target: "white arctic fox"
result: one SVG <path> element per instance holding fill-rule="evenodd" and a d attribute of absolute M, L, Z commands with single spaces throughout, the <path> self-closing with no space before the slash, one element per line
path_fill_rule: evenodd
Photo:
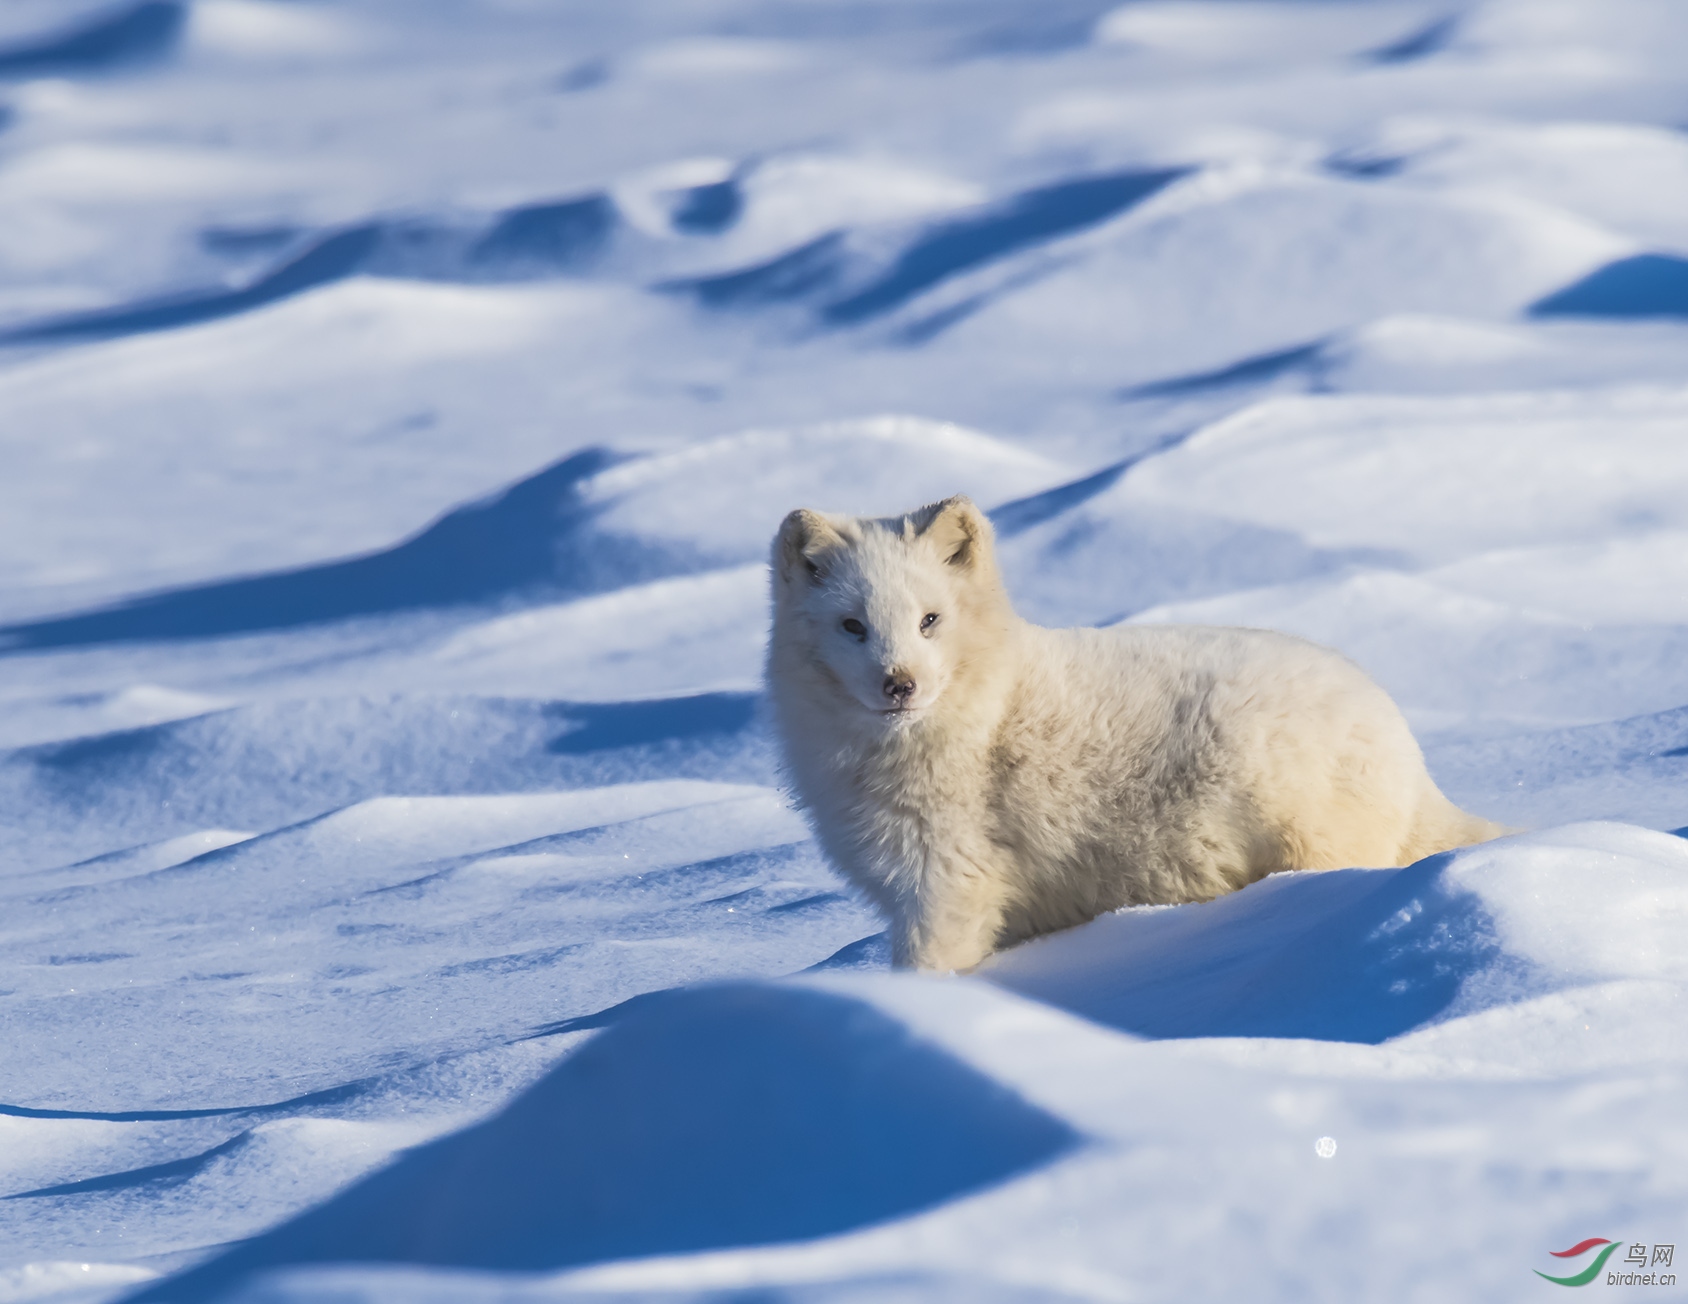
<path fill-rule="evenodd" d="M 970 500 L 958 496 L 894 519 L 871 520 L 793 511 L 774 540 L 768 685 L 791 779 L 825 852 L 889 917 L 896 964 L 942 970 L 971 968 L 1004 944 L 1080 923 L 1120 905 L 1205 901 L 1279 870 L 1393 866 L 1509 831 L 1458 809 L 1435 787 L 1405 720 L 1387 694 L 1341 655 L 1292 637 L 1258 630 L 1168 626 L 1051 630 L 1028 624 L 1013 612 L 994 559 L 992 527 Z"/>

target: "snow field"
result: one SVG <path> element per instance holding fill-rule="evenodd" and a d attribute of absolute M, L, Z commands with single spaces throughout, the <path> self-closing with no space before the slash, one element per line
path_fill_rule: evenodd
<path fill-rule="evenodd" d="M 1053 3 L 450 5 L 391 0 L 196 0 L 112 8 L 15 0 L 0 25 L 0 1113 L 0 1301 L 154 1299 L 723 1301 L 1520 1300 L 1584 1237 L 1669 1244 L 1683 1233 L 1684 954 L 1688 744 L 1683 43 L 1688 17 L 1668 0 Z M 790 508 L 886 513 L 959 491 L 991 511 L 1016 604 L 1044 624 L 1195 620 L 1284 628 L 1345 651 L 1397 696 L 1456 801 L 1532 832 L 1409 867 L 1281 876 L 1209 905 L 1125 911 L 1019 949 L 965 980 L 889 975 L 879 920 L 845 894 L 786 800 L 759 709 L 768 538 Z"/>

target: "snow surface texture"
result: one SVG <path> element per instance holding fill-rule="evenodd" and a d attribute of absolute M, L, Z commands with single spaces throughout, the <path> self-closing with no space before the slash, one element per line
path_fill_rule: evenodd
<path fill-rule="evenodd" d="M 533 0 L 9 0 L 0 31 L 0 1302 L 54 1300 L 666 1301 L 1505 1300 L 1552 1297 L 1577 1242 L 1688 1243 L 1688 840 L 1688 665 L 1688 10 L 1673 0 L 1139 0 L 729 0 L 550 5 Z M 1277 877 L 1209 906 L 1130 910 L 1005 954 L 969 980 L 889 975 L 877 919 L 843 892 L 783 797 L 758 705 L 767 537 L 789 507 L 888 512 L 957 491 L 991 509 L 1016 603 L 1044 624 L 1195 620 L 1279 627 L 1343 649 L 1397 695 L 1453 799 L 1532 833 L 1405 868 Z"/>

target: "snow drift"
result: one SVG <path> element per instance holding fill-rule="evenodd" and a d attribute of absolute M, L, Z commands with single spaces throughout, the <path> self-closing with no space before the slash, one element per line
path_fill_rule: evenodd
<path fill-rule="evenodd" d="M 301 1263 L 394 1261 L 448 1266 L 534 1270 L 611 1258 L 813 1238 L 912 1212 L 1048 1160 L 1079 1143 L 1073 1130 L 860 1002 L 817 991 L 729 987 L 700 989 L 642 1005 L 485 1123 L 406 1154 L 388 1168 L 304 1216 L 194 1270 L 133 1295 L 135 1302 L 211 1299 L 258 1269 Z"/>
<path fill-rule="evenodd" d="M 0 11 L 0 467 L 0 1301 L 100 1301 L 203 1265 L 187 1290 L 265 1300 L 1001 1300 L 1524 1300 L 1581 1240 L 1673 1245 L 1688 1217 L 1681 842 L 1657 830 L 1688 827 L 1688 465 L 1683 459 L 1688 153 L 1681 130 L 1687 14 L 1668 0 L 1155 3 L 462 5 L 14 0 Z M 1535 832 L 1415 867 L 1278 878 L 1211 905 L 1111 915 L 954 983 L 887 975 L 882 920 L 844 893 L 785 799 L 759 711 L 768 537 L 790 507 L 885 513 L 962 491 L 993 512 L 1014 602 L 1042 624 L 1178 620 L 1260 625 L 1313 637 L 1357 660 L 1403 704 L 1440 786 L 1464 807 Z M 463 1233 L 407 1240 L 432 1217 Z"/>

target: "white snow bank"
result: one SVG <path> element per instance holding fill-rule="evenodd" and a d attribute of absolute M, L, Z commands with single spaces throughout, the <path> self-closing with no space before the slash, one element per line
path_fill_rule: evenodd
<path fill-rule="evenodd" d="M 271 0 L 195 0 L 187 33 L 190 49 L 209 55 L 260 62 L 341 57 L 365 51 L 373 38 L 366 21 L 321 7 L 304 8 Z"/>
<path fill-rule="evenodd" d="M 1678 707 L 1688 695 L 1683 609 L 1668 581 L 1679 567 L 1677 540 L 1688 524 L 1688 446 L 1680 439 L 1688 403 L 1679 388 L 1639 388 L 1470 396 L 1310 395 L 1269 399 L 1210 426 L 1180 445 L 1131 469 L 1111 488 L 1028 536 L 1018 566 L 1047 566 L 1067 548 L 1086 560 L 1129 542 L 1143 513 L 1159 514 L 1195 545 L 1162 567 L 1158 586 L 1124 566 L 1092 589 L 1088 617 L 1270 626 L 1339 648 L 1361 663 L 1426 724 L 1489 716 L 1563 722 L 1619 718 Z"/>
<path fill-rule="evenodd" d="M 768 612 L 768 573 L 761 561 L 747 565 L 651 582 L 565 603 L 542 605 L 464 627 L 430 655 L 437 667 L 416 667 L 410 672 L 418 678 L 436 678 L 459 689 L 472 685 L 487 691 L 586 701 L 613 701 L 623 698 L 630 675 L 650 694 L 760 689 Z"/>
<path fill-rule="evenodd" d="M 225 847 L 249 840 L 257 835 L 250 831 L 215 828 L 201 830 L 100 855 L 66 867 L 36 871 L 28 880 L 30 887 L 38 889 L 48 883 L 78 882 L 84 884 L 105 879 L 117 879 L 146 874 L 180 864 Z"/>
<path fill-rule="evenodd" d="M 1270 627 L 1342 650 L 1382 683 L 1422 728 L 1490 717 L 1544 724 L 1607 720 L 1667 710 L 1688 699 L 1688 629 L 1671 620 L 1672 601 L 1660 602 L 1655 618 L 1590 625 L 1572 614 L 1540 610 L 1527 590 L 1502 601 L 1481 595 L 1455 577 L 1453 581 L 1374 568 L 1354 568 L 1299 582 L 1193 601 L 1167 603 L 1134 614 L 1134 621 Z M 1499 570 L 1528 568 L 1517 555 L 1505 555 L 1492 564 Z M 1597 605 L 1589 600 L 1583 610 L 1591 615 Z"/>
<path fill-rule="evenodd" d="M 768 788 L 666 780 L 548 794 L 383 798 L 217 849 L 170 867 L 115 878 L 99 864 L 6 879 L 3 939 L 10 955 L 7 1023 L 27 1052 L 0 1062 L 0 1103 L 81 1111 L 253 1109 L 493 1043 L 513 1041 L 651 989 L 712 976 L 778 974 L 812 965 L 869 930 L 870 916 L 838 895 L 795 814 Z M 85 1056 L 102 1044 L 96 1071 Z"/>
<path fill-rule="evenodd" d="M 1423 27 L 1438 14 L 1429 4 L 1391 2 L 1349 8 L 1333 13 L 1319 4 L 1273 0 L 1241 6 L 1209 0 L 1151 0 L 1114 9 L 1097 22 L 1094 40 L 1105 45 L 1117 45 L 1175 55 L 1199 64 L 1288 66 L 1352 56 L 1389 44 Z"/>
<path fill-rule="evenodd" d="M 816 1303 L 887 1298 L 1017 1300 L 1158 1298 L 1526 1300 L 1555 1251 L 1597 1230 L 1640 1243 L 1669 1240 L 1688 1205 L 1688 1136 L 1678 1104 L 1688 1067 L 1683 936 L 1688 929 L 1688 844 L 1644 829 L 1578 825 L 1478 847 L 1407 869 L 1280 876 L 1210 905 L 1127 911 L 1009 952 L 979 980 L 831 974 L 774 986 L 705 988 L 639 1003 L 495 1119 L 416 1152 L 308 1214 L 140 1296 L 147 1300 L 351 1298 L 355 1300 L 697 1298 L 699 1292 L 763 1292 Z M 1167 1041 L 1125 1035 L 1056 1007 L 1118 1025 L 1158 1021 Z M 1055 1006 L 1008 993 L 1033 988 Z"/>
<path fill-rule="evenodd" d="M 247 1299 L 684 1301 L 759 1296 L 810 1304 L 1070 1304 L 1074 1300 L 1526 1300 L 1587 1236 L 1671 1244 L 1688 1224 L 1679 853 L 1635 830 L 1550 831 L 1409 871 L 1282 879 L 1215 905 L 1100 920 L 1142 950 L 1100 951 L 1071 998 L 1189 1022 L 1152 1041 L 980 982 L 884 975 L 883 921 L 849 897 L 777 793 L 774 752 L 756 717 L 767 536 L 791 506 L 889 511 L 962 489 L 997 510 L 1015 601 L 1050 624 L 1175 616 L 1299 629 L 1361 659 L 1410 709 L 1439 782 L 1471 810 L 1531 826 L 1589 816 L 1688 826 L 1688 629 L 1682 605 L 1682 268 L 1683 7 L 1675 0 L 1206 4 L 1097 4 L 549 5 L 516 0 L 97 4 L 15 0 L 2 6 L 0 329 L 125 303 L 80 328 L 153 332 L 103 343 L 17 331 L 0 355 L 0 622 L 84 613 L 0 647 L 0 1178 L 1 1289 L 89 1304 L 298 1213 L 401 1146 L 493 1112 L 555 1069 L 533 1108 L 452 1142 L 485 1213 L 575 1209 L 598 1188 L 675 1230 L 739 1221 L 732 1248 L 599 1239 L 588 1217 L 550 1240 L 575 1257 L 657 1253 L 557 1275 L 406 1262 L 320 1265 L 252 1282 Z M 1001 1092 L 1085 1142 L 981 1187 L 944 1155 L 883 1147 L 921 1100 L 965 1158 L 1002 1158 Z M 742 1004 L 627 1002 L 699 980 L 773 977 L 824 970 Z M 385 1213 L 419 1220 L 440 1180 L 397 1190 Z M 341 1257 L 378 1246 L 369 1222 L 333 1225 Z M 830 1207 L 813 1240 L 746 1244 Z M 1248 1025 L 1367 1039 L 1188 1035 Z M 940 1175 L 935 1205 L 874 1203 Z M 102 32 L 131 63 L 103 71 L 84 36 Z M 668 806 L 647 785 L 718 783 Z M 1534 315 L 1548 302 L 1642 317 Z M 817 1148 L 860 1140 L 836 1167 Z"/>
<path fill-rule="evenodd" d="M 1298 533 L 1318 546 L 1387 548 L 1424 561 L 1445 562 L 1491 548 L 1568 544 L 1688 525 L 1688 444 L 1680 436 L 1688 417 L 1688 391 L 1640 388 L 1607 392 L 1456 397 L 1316 396 L 1273 398 L 1209 427 L 1193 439 L 1134 470 L 1120 486 L 1123 496 L 1173 504 Z"/>
<path fill-rule="evenodd" d="M 382 870 L 420 858 L 443 859 L 594 827 L 633 820 L 707 803 L 767 798 L 764 789 L 696 782 L 669 781 L 623 785 L 616 788 L 544 794 L 375 798 L 331 814 L 295 830 L 284 830 L 264 836 L 302 843 L 282 857 L 334 855 L 341 884 L 350 886 L 356 874 Z"/>
<path fill-rule="evenodd" d="M 610 188 L 619 212 L 642 234 L 666 244 L 647 251 L 652 268 L 671 276 L 730 272 L 763 263 L 828 234 L 861 225 L 911 221 L 982 203 L 987 196 L 980 186 L 891 157 L 863 153 L 783 152 L 737 164 L 730 159 L 702 157 L 675 161 L 619 178 Z M 704 187 L 716 188 L 729 215 L 700 224 L 686 204 Z"/>
<path fill-rule="evenodd" d="M 501 290 L 359 279 L 331 285 L 232 320 L 88 346 L 29 362 L 0 374 L 0 395 L 10 416 L 0 436 L 0 454 L 15 473 L 0 480 L 0 592 L 74 586 L 107 595 L 163 584 L 308 562 L 384 546 L 417 529 L 443 508 L 514 480 L 559 452 L 555 411 L 569 405 L 542 377 L 490 381 L 483 367 L 524 369 L 519 359 L 573 337 L 584 355 L 625 358 L 623 332 L 654 309 L 624 311 L 603 288 Z M 483 410 L 488 387 L 508 419 L 457 424 L 462 402 Z"/>
<path fill-rule="evenodd" d="M 884 416 L 796 429 L 752 431 L 623 464 L 598 473 L 582 486 L 583 500 L 604 508 L 598 519 L 599 529 L 649 543 L 674 544 L 732 561 L 764 557 L 781 520 L 793 507 L 808 506 L 857 515 L 888 515 L 964 491 L 987 505 L 1049 487 L 1072 475 L 1061 463 L 953 424 L 903 416 Z"/>
<path fill-rule="evenodd" d="M 1594 122 L 1557 122 L 1537 124 L 1409 118 L 1388 123 L 1366 150 L 1367 154 L 1403 160 L 1401 175 L 1412 182 L 1441 187 L 1470 187 L 1525 196 L 1586 217 L 1658 249 L 1688 252 L 1688 143 L 1679 132 L 1643 125 Z"/>
<path fill-rule="evenodd" d="M 156 1271 L 131 1264 L 46 1260 L 0 1270 L 0 1299 L 7 1304 L 32 1304 L 36 1301 L 99 1298 L 114 1294 L 122 1288 L 150 1280 L 159 1275 Z"/>
<path fill-rule="evenodd" d="M 1569 320 L 1502 323 L 1416 314 L 1380 318 L 1319 348 L 1313 369 L 1320 386 L 1337 390 L 1403 393 L 1552 390 L 1606 387 L 1649 382 L 1665 388 L 1681 382 L 1681 359 L 1688 350 L 1688 326 L 1667 320 L 1630 320 L 1621 324 Z"/>
<path fill-rule="evenodd" d="M 395 1165 L 318 1209 L 135 1299 L 186 1300 L 214 1298 L 258 1268 L 295 1263 L 395 1261 L 530 1271 L 629 1255 L 807 1239 L 912 1212 L 1054 1158 L 1079 1143 L 1075 1131 L 860 1001 L 814 989 L 728 986 L 653 998 L 579 1051 L 491 1121 L 403 1157 Z"/>
<path fill-rule="evenodd" d="M 1662 53 L 1688 37 L 1688 18 L 1677 6 L 1655 0 L 1605 0 L 1597 5 L 1581 4 L 1573 0 L 1484 0 L 1462 22 L 1461 44 L 1510 53 L 1548 51 L 1580 54 L 1588 63 L 1603 55 L 1611 63 L 1637 71 L 1654 66 Z"/>
<path fill-rule="evenodd" d="M 1688 625 L 1688 531 L 1665 529 L 1588 543 L 1501 550 L 1466 558 L 1426 572 L 1425 579 L 1444 587 L 1584 625 Z"/>
<path fill-rule="evenodd" d="M 991 981 L 1119 1028 L 1152 1036 L 1264 1036 L 1378 1043 L 1431 1024 L 1578 988 L 1619 981 L 1668 984 L 1688 995 L 1688 961 L 1679 943 L 1688 933 L 1688 841 L 1631 826 L 1594 823 L 1521 835 L 1432 858 L 1405 869 L 1365 869 L 1276 875 L 1207 905 L 1123 910 L 1073 930 L 1026 944 L 986 964 Z M 1681 1058 L 1688 1050 L 1652 1041 L 1632 1048 L 1635 1060 Z M 1574 1071 L 1582 1048 L 1568 1040 L 1560 1071 Z"/>
<path fill-rule="evenodd" d="M 1033 339 L 1059 347 L 1071 375 L 1118 384 L 1150 381 L 1218 368 L 1239 360 L 1308 342 L 1388 312 L 1420 311 L 1494 318 L 1512 313 L 1613 259 L 1635 252 L 1634 244 L 1574 215 L 1509 196 L 1472 192 L 1387 190 L 1302 174 L 1241 166 L 1189 181 L 1082 241 L 1085 256 L 1069 258 L 1030 285 L 1003 293 L 930 347 L 1016 357 L 1015 340 Z"/>

